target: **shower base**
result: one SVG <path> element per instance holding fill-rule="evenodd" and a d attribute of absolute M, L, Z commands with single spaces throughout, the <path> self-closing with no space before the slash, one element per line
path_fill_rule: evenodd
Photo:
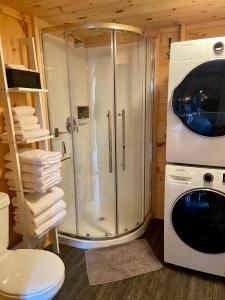
<path fill-rule="evenodd" d="M 81 238 L 68 236 L 60 233 L 58 234 L 59 242 L 74 247 L 84 249 L 99 248 L 122 244 L 136 239 L 140 237 L 144 233 L 148 226 L 151 218 L 150 214 L 143 223 L 137 228 L 130 232 L 126 234 L 111 238 L 101 239 L 89 239 L 85 238 L 85 239 Z"/>

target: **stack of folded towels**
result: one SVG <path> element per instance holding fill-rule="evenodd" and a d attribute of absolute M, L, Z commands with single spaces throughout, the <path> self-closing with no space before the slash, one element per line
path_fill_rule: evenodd
<path fill-rule="evenodd" d="M 17 141 L 21 141 L 33 138 L 36 138 L 49 135 L 50 134 L 49 130 L 44 128 L 40 128 L 40 124 L 38 124 L 38 119 L 35 115 L 34 117 L 35 110 L 33 107 L 29 106 L 14 106 L 16 107 L 12 107 L 12 111 L 15 130 L 15 136 Z M 8 139 L 7 131 L 0 135 L 2 140 L 7 141 Z M 4 128 L 6 131 L 6 126 Z"/>
<path fill-rule="evenodd" d="M 36 192 L 35 194 L 26 194 L 24 199 L 25 203 L 26 221 L 29 234 L 40 238 L 42 236 L 62 221 L 66 213 L 65 209 L 67 204 L 62 200 L 64 193 L 61 189 L 57 187 L 53 187 L 44 195 Z M 15 223 L 14 230 L 18 233 L 22 234 L 21 225 L 21 218 L 25 218 L 20 212 L 19 204 L 16 197 L 12 199 L 12 203 L 15 208 L 14 213 L 14 217 Z"/>
<path fill-rule="evenodd" d="M 42 193 L 46 193 L 49 189 L 56 185 L 60 183 L 62 179 L 61 176 L 61 152 L 54 152 L 37 149 L 34 150 L 23 148 L 18 150 L 21 169 L 21 173 L 24 192 L 33 193 L 38 192 Z M 7 181 L 10 190 L 16 190 L 15 185 L 14 179 L 13 164 L 11 158 L 10 151 L 4 155 L 5 162 L 6 160 L 5 167 L 9 170 L 5 173 L 4 177 Z"/>

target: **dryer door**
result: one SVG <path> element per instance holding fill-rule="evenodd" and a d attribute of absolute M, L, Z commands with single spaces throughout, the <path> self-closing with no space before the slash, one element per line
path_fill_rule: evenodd
<path fill-rule="evenodd" d="M 175 89 L 172 96 L 172 107 L 174 112 L 180 119 L 185 126 L 195 133 L 203 136 L 212 137 L 221 136 L 225 135 L 225 59 L 217 59 L 206 62 L 200 65 L 191 71 Z"/>
<path fill-rule="evenodd" d="M 199 189 L 197 190 L 192 190 L 180 196 L 174 204 L 171 215 L 172 223 L 175 231 L 182 241 L 193 249 L 206 253 L 220 253 L 225 252 L 225 195 L 214 190 L 204 189 Z"/>

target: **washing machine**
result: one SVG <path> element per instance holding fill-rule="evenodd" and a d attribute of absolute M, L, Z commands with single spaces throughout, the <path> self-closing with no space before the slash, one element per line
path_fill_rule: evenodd
<path fill-rule="evenodd" d="M 166 172 L 165 195 L 164 238 L 164 260 L 169 263 L 221 276 L 225 276 L 225 169 L 206 168 L 177 165 L 166 165 Z"/>
<path fill-rule="evenodd" d="M 197 165 L 203 165 L 225 167 L 225 68 L 225 37 L 214 38 L 172 43 L 170 54 L 168 99 L 167 122 L 167 141 L 166 154 L 167 162 L 179 163 Z"/>

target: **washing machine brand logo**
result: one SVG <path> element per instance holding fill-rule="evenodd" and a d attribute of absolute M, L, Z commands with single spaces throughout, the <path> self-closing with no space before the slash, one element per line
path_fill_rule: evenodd
<path fill-rule="evenodd" d="M 188 44 L 183 44 L 184 47 L 188 46 L 192 46 L 194 44 L 190 43 L 186 43 Z"/>
<path fill-rule="evenodd" d="M 175 170 L 179 172 L 180 170 L 181 172 L 185 172 L 185 170 L 183 169 L 177 169 Z"/>

